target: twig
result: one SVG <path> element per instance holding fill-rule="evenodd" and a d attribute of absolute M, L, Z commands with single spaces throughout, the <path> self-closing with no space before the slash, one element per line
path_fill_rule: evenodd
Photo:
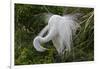
<path fill-rule="evenodd" d="M 43 5 L 44 9 L 49 13 L 51 13 L 45 5 Z"/>

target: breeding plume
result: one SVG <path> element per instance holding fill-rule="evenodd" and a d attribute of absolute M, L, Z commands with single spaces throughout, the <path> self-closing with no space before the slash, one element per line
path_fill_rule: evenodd
<path fill-rule="evenodd" d="M 45 43 L 50 41 L 51 39 L 53 43 L 53 45 L 56 49 L 59 55 L 60 54 L 64 54 L 65 51 L 70 51 L 71 49 L 72 37 L 75 33 L 77 29 L 79 26 L 80 25 L 76 22 L 77 16 L 81 15 L 80 14 L 77 14 L 73 15 L 66 15 L 62 16 L 58 15 L 52 15 L 50 18 L 49 16 L 48 23 L 45 27 L 39 34 L 38 36 L 34 38 L 33 44 L 35 49 L 40 52 L 42 52 L 46 50 L 48 50 L 40 45 L 42 44 L 40 43 Z M 46 34 L 46 36 L 43 35 Z"/>

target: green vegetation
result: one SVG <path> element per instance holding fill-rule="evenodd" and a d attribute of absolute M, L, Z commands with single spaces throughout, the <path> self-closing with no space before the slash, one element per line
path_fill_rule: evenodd
<path fill-rule="evenodd" d="M 54 6 L 48 6 L 38 5 L 20 4 L 15 4 L 15 35 L 15 46 L 14 44 L 15 50 L 15 65 L 20 65 L 35 64 L 39 64 L 52 63 L 67 62 L 71 62 L 88 61 L 93 61 L 94 59 L 94 9 L 92 8 L 70 7 Z M 70 54 L 66 55 L 66 58 L 63 58 L 63 61 L 59 60 L 60 56 L 58 56 L 57 52 L 54 47 L 52 43 L 53 42 L 50 42 L 42 45 L 44 46 L 48 48 L 49 48 L 49 50 L 41 53 L 36 51 L 33 46 L 33 40 L 43 28 L 46 24 L 44 21 L 42 13 L 52 13 L 61 15 L 65 14 L 76 13 L 82 13 L 83 15 L 80 19 L 79 24 L 80 22 L 81 28 L 77 31 L 76 36 L 73 36 L 73 46 Z"/>

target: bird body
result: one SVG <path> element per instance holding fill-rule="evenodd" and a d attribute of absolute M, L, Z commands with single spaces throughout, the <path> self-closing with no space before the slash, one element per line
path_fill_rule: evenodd
<path fill-rule="evenodd" d="M 74 16 L 68 15 L 64 16 L 56 15 L 52 15 L 48 21 L 48 23 L 46 27 L 45 27 L 40 33 L 37 37 L 36 36 L 33 42 L 33 44 L 36 50 L 42 52 L 46 50 L 47 49 L 43 47 L 39 44 L 49 42 L 51 39 L 53 43 L 53 44 L 56 49 L 59 55 L 60 54 L 64 54 L 65 51 L 70 51 L 71 50 L 72 36 L 76 31 L 79 26 L 79 25 L 74 19 L 73 20 Z M 48 31 L 47 35 L 44 37 L 42 36 Z"/>

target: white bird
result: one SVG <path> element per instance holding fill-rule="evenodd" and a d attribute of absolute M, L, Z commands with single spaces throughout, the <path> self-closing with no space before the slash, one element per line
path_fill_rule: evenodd
<path fill-rule="evenodd" d="M 56 49 L 59 55 L 60 54 L 64 54 L 65 51 L 69 51 L 70 53 L 72 40 L 72 35 L 74 35 L 78 27 L 80 27 L 80 25 L 75 21 L 76 17 L 77 19 L 76 14 L 74 15 L 67 15 L 63 16 L 57 15 L 53 15 L 49 18 L 48 23 L 45 27 L 39 34 L 38 36 L 34 38 L 33 44 L 35 49 L 40 52 L 42 52 L 46 50 L 48 50 L 40 45 L 42 44 L 40 43 L 45 43 L 50 41 L 51 39 L 53 43 L 53 44 Z M 44 38 L 43 36 L 47 31 L 47 34 Z"/>

